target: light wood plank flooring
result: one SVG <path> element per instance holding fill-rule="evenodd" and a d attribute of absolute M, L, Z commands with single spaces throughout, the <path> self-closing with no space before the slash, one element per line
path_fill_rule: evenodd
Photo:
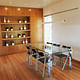
<path fill-rule="evenodd" d="M 34 66 L 32 67 L 27 64 L 26 63 L 26 53 L 25 52 L 23 53 L 16 54 L 5 56 L 0 56 L 0 80 L 80 80 L 80 65 L 76 65 L 76 62 L 75 65 L 73 61 L 73 69 L 71 70 L 67 69 L 69 68 L 64 68 L 66 69 L 62 72 L 60 68 L 56 67 L 53 67 L 52 69 L 51 76 L 49 79 L 46 75 L 45 78 L 42 78 L 42 75 L 40 71 L 39 72 L 35 72 Z"/>

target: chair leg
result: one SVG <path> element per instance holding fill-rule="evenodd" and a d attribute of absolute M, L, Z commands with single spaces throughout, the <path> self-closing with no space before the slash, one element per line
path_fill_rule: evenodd
<path fill-rule="evenodd" d="M 51 62 L 49 58 L 48 63 L 48 77 L 50 77 L 51 66 Z"/>
<path fill-rule="evenodd" d="M 61 57 L 60 59 L 60 65 L 61 63 Z"/>
<path fill-rule="evenodd" d="M 62 59 L 62 66 L 63 64 L 63 57 Z"/>
<path fill-rule="evenodd" d="M 46 62 L 46 58 L 45 56 L 44 62 L 43 71 L 42 76 L 43 78 L 45 74 Z"/>
<path fill-rule="evenodd" d="M 56 66 L 57 61 L 57 57 L 53 57 L 52 64 L 52 66 Z"/>
<path fill-rule="evenodd" d="M 26 56 L 26 64 L 28 60 L 27 58 L 27 54 Z"/>
<path fill-rule="evenodd" d="M 38 71 L 38 59 L 36 59 L 35 67 L 35 71 Z"/>
<path fill-rule="evenodd" d="M 64 70 L 65 66 L 66 62 L 67 64 L 68 57 L 67 55 L 67 57 L 64 64 L 62 68 L 62 72 Z"/>
<path fill-rule="evenodd" d="M 32 57 L 33 56 L 29 55 L 29 65 L 32 65 Z"/>

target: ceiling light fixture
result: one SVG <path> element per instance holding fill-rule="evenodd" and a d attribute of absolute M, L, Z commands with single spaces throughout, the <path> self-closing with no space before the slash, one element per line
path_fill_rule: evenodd
<path fill-rule="evenodd" d="M 6 12 L 8 9 L 6 6 L 5 8 Z"/>
<path fill-rule="evenodd" d="M 17 11 L 21 11 L 21 8 L 17 8 Z"/>

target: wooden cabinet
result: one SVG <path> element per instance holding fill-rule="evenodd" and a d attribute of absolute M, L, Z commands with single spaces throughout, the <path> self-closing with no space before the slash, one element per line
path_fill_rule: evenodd
<path fill-rule="evenodd" d="M 43 20 L 43 9 L 37 8 L 30 8 L 16 7 L 0 6 L 0 55 L 6 55 L 14 53 L 18 53 L 21 52 L 26 51 L 26 44 L 22 44 L 22 40 L 28 39 L 26 40 L 28 40 L 28 44 L 35 43 L 35 42 L 39 42 L 39 43 L 43 42 L 43 25 L 41 24 Z M 23 34 L 21 33 L 29 34 L 24 38 L 25 37 L 18 38 L 16 35 L 19 33 Z M 19 30 L 20 25 L 21 26 L 23 27 L 25 24 L 27 28 L 27 30 Z M 9 27 L 9 30 L 11 26 L 12 27 L 14 28 L 14 31 L 9 31 L 11 30 L 7 31 L 4 29 L 7 27 Z M 27 17 L 29 18 L 28 23 L 24 23 L 24 22 L 23 20 Z M 10 20 L 9 24 L 8 22 L 4 23 L 4 19 L 5 17 L 7 21 L 8 19 Z M 9 46 L 5 46 L 5 42 L 8 41 L 9 41 Z M 14 41 L 15 43 L 15 45 L 13 46 L 11 45 L 11 41 Z M 10 38 L 11 33 L 12 34 L 16 37 L 13 38 Z M 20 23 L 18 23 L 18 19 L 22 19 L 22 22 Z M 10 36 L 8 38 L 3 37 L 7 34 L 6 33 Z"/>

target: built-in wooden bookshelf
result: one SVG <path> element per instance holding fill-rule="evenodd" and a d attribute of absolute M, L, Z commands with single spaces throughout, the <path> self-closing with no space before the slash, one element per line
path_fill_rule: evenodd
<path fill-rule="evenodd" d="M 43 34 L 44 32 L 43 33 L 44 28 L 43 30 L 43 25 L 41 24 L 43 20 L 43 9 L 41 8 L 34 8 L 20 7 L 4 6 L 0 6 L 0 55 L 6 55 L 14 53 L 18 53 L 26 51 L 26 47 L 25 46 L 29 44 L 35 43 L 39 43 L 43 42 Z M 26 29 L 24 30 L 25 29 L 20 30 L 19 28 L 24 26 L 25 25 L 26 25 Z M 26 38 L 28 42 L 27 44 L 23 44 L 22 41 L 24 40 L 25 42 Z M 7 47 L 5 44 L 6 40 L 9 44 Z M 12 45 L 11 42 L 13 42 L 14 40 L 15 44 L 16 45 Z M 20 24 L 18 20 L 21 19 L 22 22 Z M 5 30 L 6 27 L 8 27 L 9 29 L 8 31 Z M 27 22 L 24 22 L 24 19 L 28 19 Z M 8 37 L 7 39 L 5 36 L 7 32 Z M 15 37 L 11 38 L 11 34 L 15 35 L 13 36 Z M 10 31 L 10 27 L 13 27 L 13 30 L 11 30 Z M 21 34 L 21 37 L 18 37 L 18 34 Z M 26 34 L 26 35 L 24 38 L 22 34 Z M 17 10 L 20 9 L 20 11 Z M 6 23 L 5 21 L 6 18 Z"/>
<path fill-rule="evenodd" d="M 8 24 L 26 24 L 24 25 L 29 24 L 31 24 L 29 22 L 27 23 L 0 23 L 0 25 L 5 24 L 5 25 Z"/>
<path fill-rule="evenodd" d="M 11 47 L 11 41 L 14 42 L 14 47 L 16 43 L 16 45 L 19 44 L 26 44 L 31 42 L 30 31 L 31 33 L 30 28 L 30 17 L 28 16 L 23 17 L 25 16 L 17 17 L 13 16 L 9 17 L 11 16 L 7 17 L 9 16 L 5 17 L 7 16 L 1 16 L 0 19 L 1 30 L 2 38 L 2 46 L 6 46 L 7 43 L 9 47 L 10 45 Z M 22 35 L 20 37 L 17 35 Z M 13 30 L 10 29 L 11 27 L 12 29 Z M 11 37 L 12 34 L 13 37 Z M 24 34 L 25 36 L 26 37 L 23 36 Z M 25 42 L 26 40 L 27 42 L 28 43 Z"/>

